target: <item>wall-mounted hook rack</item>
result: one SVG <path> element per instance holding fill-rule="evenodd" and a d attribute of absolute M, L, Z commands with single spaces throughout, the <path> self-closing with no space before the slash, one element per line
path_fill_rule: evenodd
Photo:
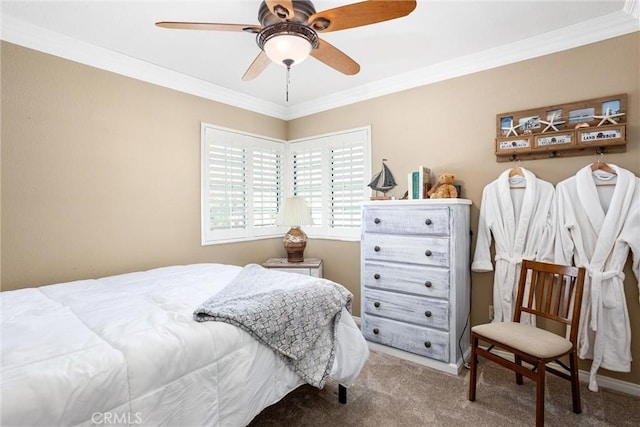
<path fill-rule="evenodd" d="M 513 161 L 517 158 L 524 160 L 592 155 L 595 146 L 597 154 L 601 151 L 609 153 L 626 152 L 626 124 L 627 94 L 620 94 L 611 96 L 527 110 L 498 114 L 496 118 L 496 129 L 497 133 L 495 151 L 498 162 Z"/>

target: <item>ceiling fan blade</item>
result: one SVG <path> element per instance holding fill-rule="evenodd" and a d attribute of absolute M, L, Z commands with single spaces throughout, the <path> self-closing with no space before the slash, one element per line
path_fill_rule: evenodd
<path fill-rule="evenodd" d="M 242 78 L 243 81 L 251 80 L 255 78 L 266 69 L 266 67 L 272 62 L 268 57 L 265 52 L 261 50 L 261 51 L 251 64 L 245 73 Z"/>
<path fill-rule="evenodd" d="M 370 0 L 351 4 L 319 12 L 309 17 L 308 22 L 309 26 L 316 31 L 321 33 L 342 30 L 377 23 L 402 17 L 407 15 L 415 9 L 416 1 L 412 0 L 386 1 L 388 0 Z"/>
<path fill-rule="evenodd" d="M 310 55 L 329 66 L 342 73 L 348 75 L 354 75 L 358 73 L 360 69 L 360 65 L 340 50 L 329 43 L 319 38 L 319 43 L 318 48 L 311 51 Z"/>
<path fill-rule="evenodd" d="M 293 2 L 290 0 L 265 0 L 265 3 L 272 14 L 282 19 L 292 18 L 294 14 Z"/>
<path fill-rule="evenodd" d="M 263 28 L 260 26 L 252 25 L 217 23 L 189 22 L 182 22 L 160 21 L 155 24 L 156 26 L 164 28 L 175 29 L 200 30 L 217 31 L 232 31 L 257 33 Z"/>

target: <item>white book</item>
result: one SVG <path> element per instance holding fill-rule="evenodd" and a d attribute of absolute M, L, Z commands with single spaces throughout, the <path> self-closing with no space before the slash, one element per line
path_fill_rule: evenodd
<path fill-rule="evenodd" d="M 408 186 L 407 188 L 408 194 L 407 198 L 408 200 L 412 200 L 413 198 L 413 172 L 409 172 L 407 178 L 407 182 Z"/>

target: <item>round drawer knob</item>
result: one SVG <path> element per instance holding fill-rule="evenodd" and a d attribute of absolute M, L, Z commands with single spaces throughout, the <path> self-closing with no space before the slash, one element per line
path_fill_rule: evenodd
<path fill-rule="evenodd" d="M 375 275 L 374 273 L 374 279 L 378 280 L 379 278 L 380 280 L 380 274 L 376 273 Z"/>
<path fill-rule="evenodd" d="M 431 256 L 432 254 L 433 253 L 429 250 L 426 250 L 425 255 L 427 256 Z"/>
<path fill-rule="evenodd" d="M 425 224 L 428 225 L 432 225 L 432 220 L 428 218 L 425 220 Z"/>
<path fill-rule="evenodd" d="M 375 218 L 374 221 L 375 224 L 379 224 L 381 222 L 380 218 Z"/>
<path fill-rule="evenodd" d="M 431 342 L 429 341 L 425 341 L 424 345 L 425 345 L 426 348 L 430 348 L 431 346 Z"/>
<path fill-rule="evenodd" d="M 378 252 L 380 251 L 380 247 L 379 246 L 375 246 L 374 249 L 374 251 Z"/>
<path fill-rule="evenodd" d="M 374 328 L 373 331 L 373 333 L 377 335 L 378 333 L 379 335 L 379 330 L 378 328 Z"/>
<path fill-rule="evenodd" d="M 426 317 L 430 317 L 432 316 L 432 312 L 427 310 L 426 312 L 425 310 L 425 315 Z"/>
<path fill-rule="evenodd" d="M 428 281 L 427 282 L 426 280 L 425 285 L 427 288 L 431 288 L 432 286 L 432 282 Z"/>
<path fill-rule="evenodd" d="M 375 302 L 374 305 L 377 309 L 378 308 L 380 307 L 380 302 Z"/>

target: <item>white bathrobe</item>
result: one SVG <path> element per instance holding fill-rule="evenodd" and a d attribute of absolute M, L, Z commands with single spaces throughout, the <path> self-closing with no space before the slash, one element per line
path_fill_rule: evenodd
<path fill-rule="evenodd" d="M 630 248 L 633 254 L 633 272 L 638 280 L 640 269 L 640 180 L 631 172 L 610 163 L 610 166 L 617 174 L 615 186 L 597 187 L 590 165 L 583 168 L 574 176 L 559 183 L 556 188 L 558 204 L 558 234 L 556 240 L 556 261 L 560 263 L 573 264 L 587 269 L 579 330 L 579 358 L 592 360 L 589 387 L 590 391 L 597 391 L 596 374 L 600 366 L 615 371 L 630 372 L 631 354 L 630 347 L 631 331 L 624 290 L 624 275 L 623 270 Z"/>
<path fill-rule="evenodd" d="M 495 181 L 488 184 L 483 190 L 476 243 L 472 270 L 478 272 L 493 271 L 490 249 L 492 237 L 495 242 L 495 268 L 493 294 L 494 314 L 494 322 L 513 320 L 514 307 L 513 302 L 516 296 L 522 258 L 544 261 L 552 261 L 554 248 L 553 243 L 555 232 L 555 194 L 553 184 L 537 178 L 531 171 L 521 168 L 524 178 L 519 177 L 523 182 L 516 189 L 510 186 L 509 170 L 504 171 Z M 532 322 L 529 316 L 522 316 L 522 322 Z"/>

